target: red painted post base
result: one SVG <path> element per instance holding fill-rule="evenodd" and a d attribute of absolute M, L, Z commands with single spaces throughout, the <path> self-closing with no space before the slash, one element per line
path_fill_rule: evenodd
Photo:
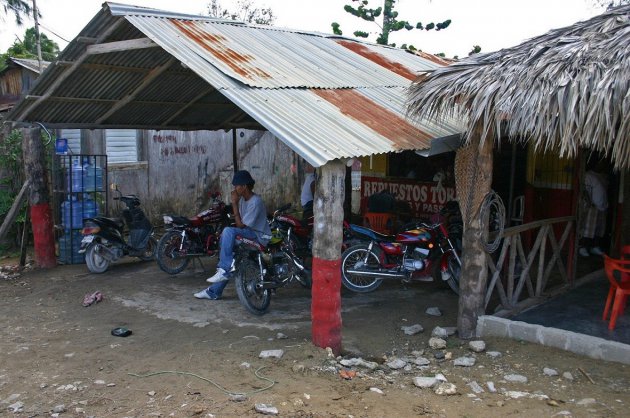
<path fill-rule="evenodd" d="M 34 241 L 35 262 L 38 267 L 43 268 L 51 268 L 56 266 L 57 262 L 55 255 L 55 250 L 53 228 L 52 212 L 49 203 L 43 203 L 41 204 L 32 206 L 30 212 Z"/>
<path fill-rule="evenodd" d="M 341 354 L 341 327 L 342 323 L 341 318 L 341 260 L 325 260 L 313 257 L 313 266 L 312 303 L 311 309 L 312 323 L 312 341 L 314 345 L 324 348 L 330 347 L 335 355 Z"/>

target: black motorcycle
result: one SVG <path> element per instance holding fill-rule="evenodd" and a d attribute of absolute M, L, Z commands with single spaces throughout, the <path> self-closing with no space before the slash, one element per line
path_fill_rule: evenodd
<path fill-rule="evenodd" d="M 111 188 L 119 194 L 113 199 L 122 202 L 125 206 L 122 212 L 122 219 L 117 218 L 97 217 L 84 219 L 84 226 L 82 230 L 83 237 L 79 253 L 85 253 L 85 260 L 90 273 L 103 273 L 108 269 L 111 263 L 125 256 L 133 256 L 145 261 L 152 260 L 155 256 L 157 245 L 157 241 L 153 235 L 153 227 L 140 206 L 140 199 L 134 195 L 123 195 L 114 184 Z M 125 225 L 126 225 L 129 233 L 125 235 Z"/>
<path fill-rule="evenodd" d="M 265 314 L 270 304 L 272 292 L 297 280 L 304 287 L 310 288 L 312 283 L 312 271 L 305 267 L 302 259 L 294 253 L 291 243 L 291 229 L 289 228 L 286 235 L 277 229 L 272 231 L 272 237 L 266 247 L 254 240 L 240 237 L 236 238 L 235 259 L 235 284 L 238 298 L 248 311 L 256 315 Z"/>

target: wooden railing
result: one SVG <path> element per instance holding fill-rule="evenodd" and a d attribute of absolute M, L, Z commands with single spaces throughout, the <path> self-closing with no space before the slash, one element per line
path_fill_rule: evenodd
<path fill-rule="evenodd" d="M 496 261 L 493 254 L 487 254 L 486 260 L 489 269 L 488 284 L 485 299 L 486 311 L 490 302 L 496 293 L 499 297 L 502 310 L 508 312 L 514 312 L 536 300 L 544 296 L 548 290 L 550 276 L 554 271 L 554 285 L 558 285 L 556 278 L 560 280 L 559 285 L 569 284 L 572 279 L 567 272 L 566 260 L 562 256 L 562 250 L 569 241 L 570 233 L 575 225 L 575 217 L 562 217 L 537 221 L 508 228 L 504 230 L 501 236 L 502 240 Z M 523 233 L 533 234 L 537 228 L 539 232 L 528 253 L 523 244 Z M 559 225 L 566 223 L 559 242 L 554 232 L 554 225 Z M 572 249 L 565 253 L 570 254 Z M 573 272 L 573 267 L 568 270 Z"/>

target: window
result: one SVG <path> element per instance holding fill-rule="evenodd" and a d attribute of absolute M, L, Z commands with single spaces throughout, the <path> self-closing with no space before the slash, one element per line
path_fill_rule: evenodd
<path fill-rule="evenodd" d="M 106 151 L 109 164 L 115 163 L 136 162 L 138 161 L 138 141 L 137 130 L 133 129 L 108 129 L 105 131 Z"/>

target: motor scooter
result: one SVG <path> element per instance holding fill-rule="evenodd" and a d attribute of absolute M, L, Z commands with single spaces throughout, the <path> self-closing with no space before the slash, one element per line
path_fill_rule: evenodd
<path fill-rule="evenodd" d="M 82 231 L 83 236 L 79 253 L 85 253 L 85 260 L 90 273 L 103 273 L 108 269 L 111 263 L 125 256 L 133 256 L 145 261 L 152 260 L 155 256 L 157 245 L 157 241 L 153 234 L 153 227 L 140 206 L 140 199 L 134 195 L 123 195 L 114 183 L 111 188 L 117 195 L 113 200 L 122 202 L 125 206 L 122 212 L 122 218 L 111 218 L 99 216 L 85 219 Z M 128 234 L 125 234 L 125 226 L 127 226 Z"/>

